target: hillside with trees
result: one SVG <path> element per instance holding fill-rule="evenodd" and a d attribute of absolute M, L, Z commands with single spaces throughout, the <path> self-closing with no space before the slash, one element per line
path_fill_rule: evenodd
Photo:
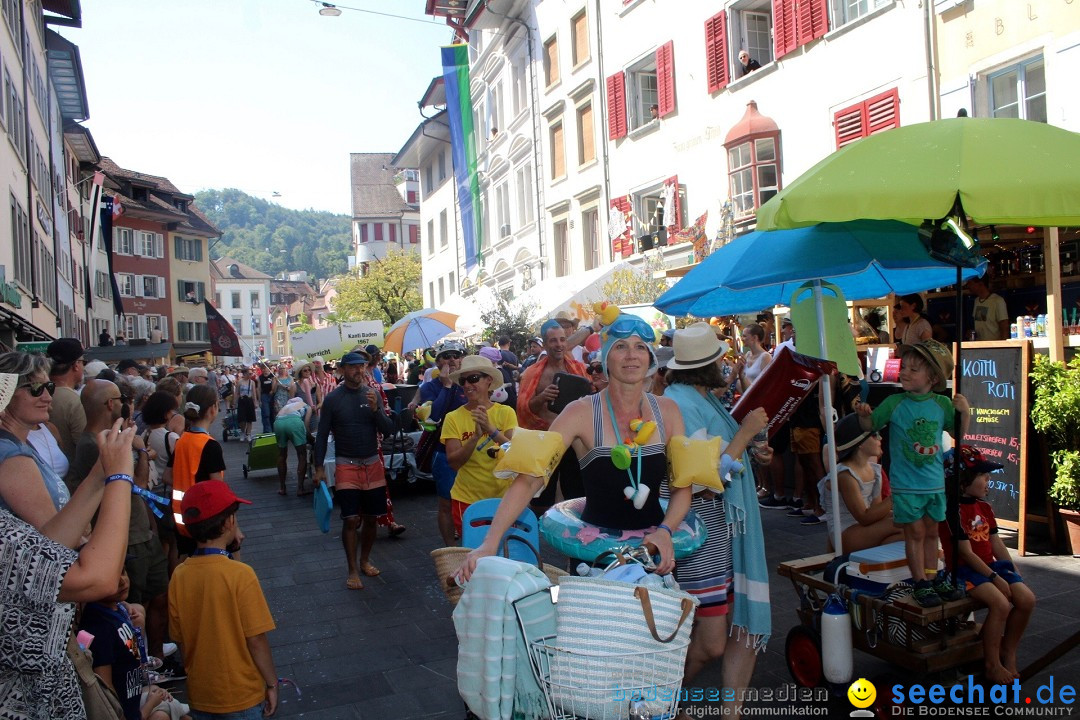
<path fill-rule="evenodd" d="M 231 188 L 222 190 L 203 190 L 196 194 L 197 206 L 224 235 L 211 248 L 212 257 L 230 256 L 256 269 L 275 277 L 283 271 L 307 270 L 310 280 L 326 278 L 346 272 L 351 240 L 350 216 L 315 210 L 292 210 Z"/>

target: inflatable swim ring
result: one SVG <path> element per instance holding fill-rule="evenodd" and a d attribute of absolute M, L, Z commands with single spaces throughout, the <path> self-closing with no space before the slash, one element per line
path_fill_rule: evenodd
<path fill-rule="evenodd" d="M 570 557 L 592 563 L 616 548 L 628 545 L 639 545 L 645 536 L 653 531 L 655 527 L 639 530 L 623 530 L 604 528 L 585 523 L 580 518 L 585 505 L 585 497 L 561 501 L 550 508 L 540 519 L 540 529 L 544 538 L 552 547 Z M 707 540 L 707 531 L 703 522 L 693 511 L 689 511 L 673 534 L 674 551 L 676 559 L 684 558 L 698 549 Z M 661 505 L 666 511 L 668 501 L 662 498 Z"/>

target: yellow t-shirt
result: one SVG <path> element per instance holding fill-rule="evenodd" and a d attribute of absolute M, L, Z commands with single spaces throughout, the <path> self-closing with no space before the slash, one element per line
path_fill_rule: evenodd
<path fill-rule="evenodd" d="M 247 565 L 220 555 L 192 556 L 177 567 L 170 582 L 168 594 L 170 635 L 182 648 L 187 679 L 188 701 L 193 708 L 207 713 L 230 713 L 254 707 L 265 700 L 265 682 L 247 648 L 246 639 L 273 630 L 275 626 L 254 570 Z"/>
<path fill-rule="evenodd" d="M 470 504 L 486 498 L 501 498 L 509 487 L 510 481 L 498 480 L 494 475 L 497 459 L 489 457 L 486 451 L 495 443 L 489 442 L 482 449 L 473 451 L 472 455 L 464 465 L 459 469 L 451 491 L 451 498 L 460 502 Z M 453 411 L 445 416 L 441 438 L 443 442 L 451 438 L 456 439 L 464 443 L 476 432 L 476 422 L 467 408 L 463 406 Z M 488 409 L 488 418 L 497 429 L 504 432 L 517 427 L 517 417 L 513 409 L 503 404 L 493 404 Z M 481 439 L 478 443 L 477 448 L 485 441 Z"/>

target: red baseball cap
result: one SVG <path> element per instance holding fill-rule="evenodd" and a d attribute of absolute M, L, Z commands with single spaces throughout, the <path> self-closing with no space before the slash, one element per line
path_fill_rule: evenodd
<path fill-rule="evenodd" d="M 181 505 L 181 509 L 185 523 L 196 523 L 210 518 L 221 513 L 235 502 L 251 505 L 251 501 L 237 497 L 224 481 L 216 480 L 208 480 L 195 483 L 184 495 Z"/>

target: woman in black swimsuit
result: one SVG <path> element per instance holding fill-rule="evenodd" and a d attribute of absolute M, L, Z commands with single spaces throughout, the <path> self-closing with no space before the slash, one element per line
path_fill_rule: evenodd
<path fill-rule="evenodd" d="M 683 418 L 673 401 L 644 392 L 648 372 L 657 364 L 652 347 L 656 335 L 650 326 L 633 315 L 623 315 L 601 331 L 601 359 L 610 382 L 605 390 L 570 403 L 551 425 L 550 431 L 560 433 L 566 447 L 576 453 L 582 466 L 586 497 L 583 520 L 602 527 L 627 530 L 653 528 L 643 539 L 657 548 L 661 558 L 657 573 L 670 573 L 676 565 L 670 528 L 677 528 L 690 508 L 691 488 L 673 489 L 666 513 L 660 506 L 660 483 L 667 473 L 666 444 L 668 437 L 684 434 Z M 519 474 L 503 497 L 483 544 L 469 553 L 458 575 L 466 581 L 471 575 L 479 558 L 496 554 L 501 537 L 544 484 L 543 478 Z M 656 430 L 632 456 L 629 470 L 618 469 L 612 459 L 612 449 L 636 437 L 630 424 L 637 419 L 656 422 Z M 628 501 L 625 490 L 632 487 L 640 502 Z"/>

